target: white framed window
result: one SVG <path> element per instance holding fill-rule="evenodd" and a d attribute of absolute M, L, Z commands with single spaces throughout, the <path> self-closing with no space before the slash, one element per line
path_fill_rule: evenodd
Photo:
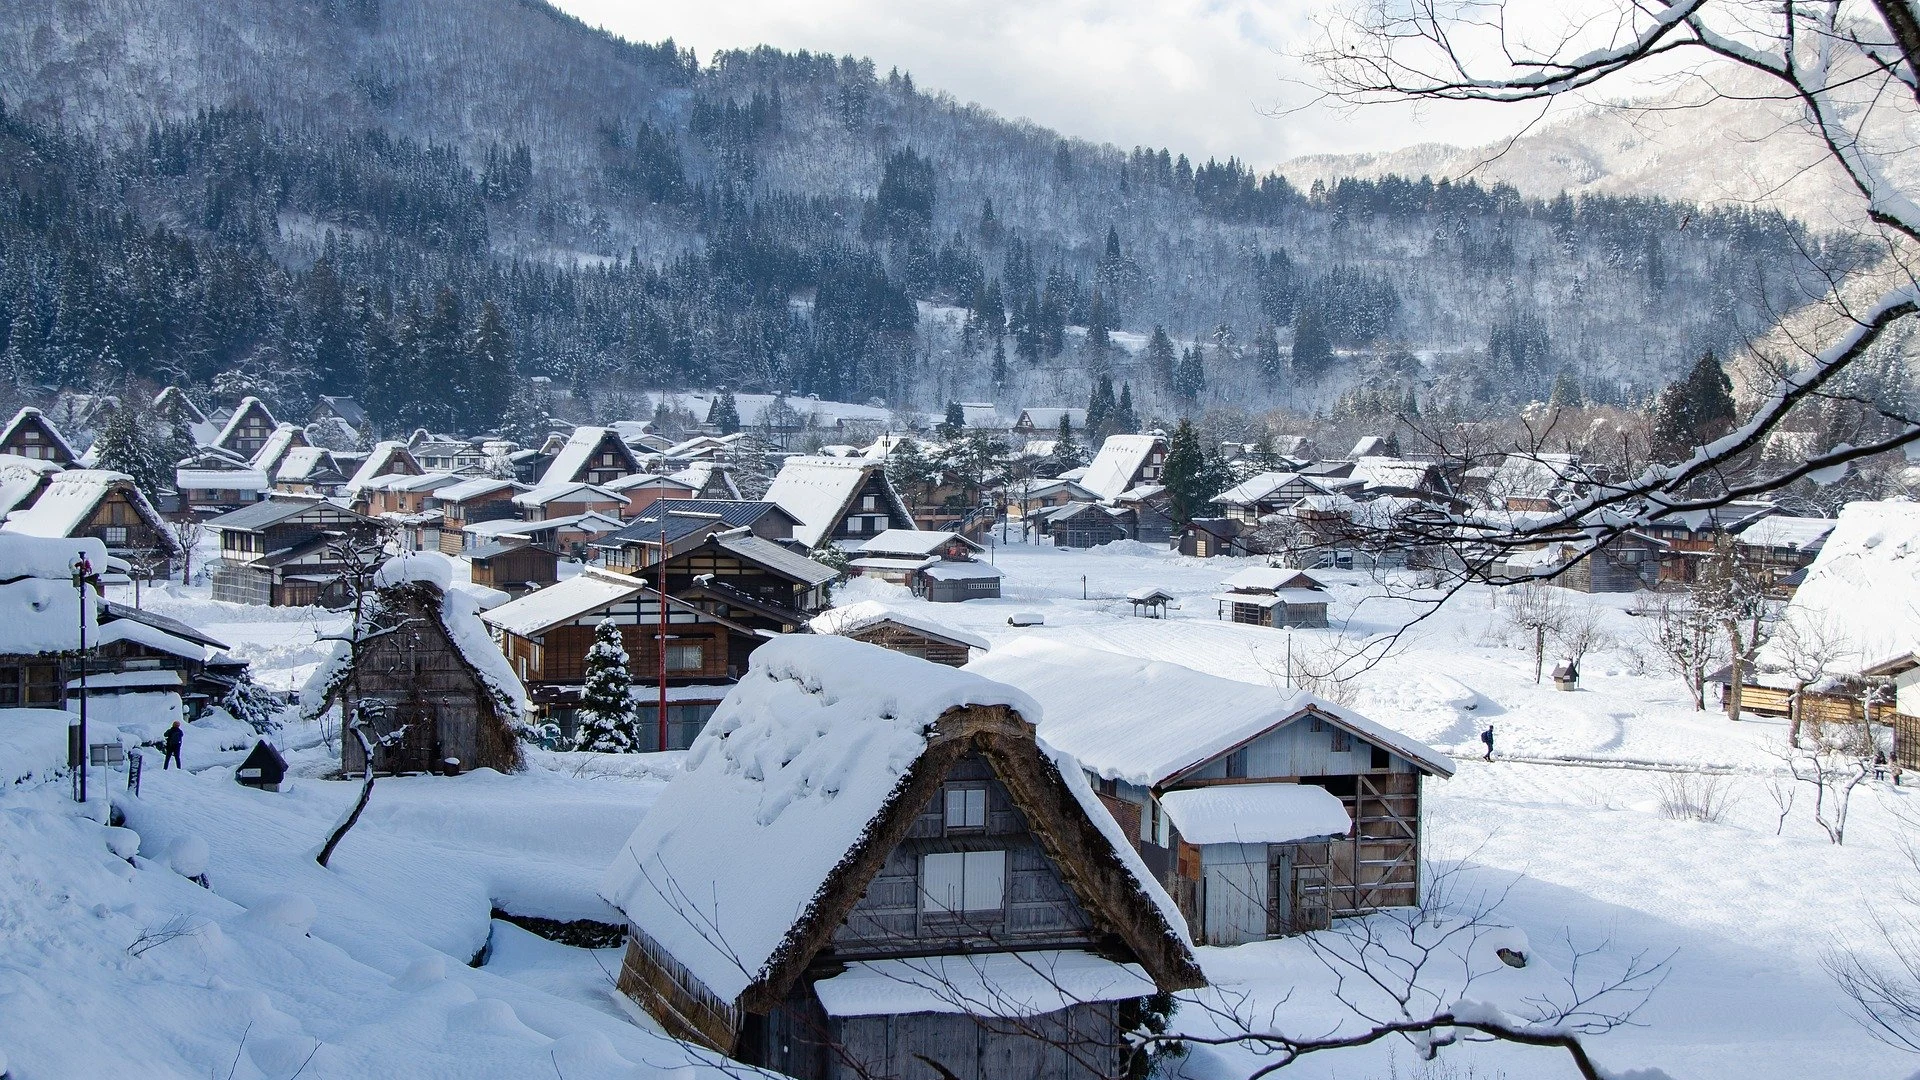
<path fill-rule="evenodd" d="M 872 511 L 878 509 L 877 496 L 871 494 L 863 496 L 861 507 L 863 511 Z"/>
<path fill-rule="evenodd" d="M 852 516 L 847 519 L 847 531 L 850 533 L 859 533 L 863 531 L 865 519 L 857 516 Z"/>
<path fill-rule="evenodd" d="M 681 671 L 698 670 L 703 667 L 703 648 L 701 644 L 668 644 L 666 651 L 667 667 L 669 671 Z"/>
<path fill-rule="evenodd" d="M 951 786 L 945 789 L 944 819 L 947 831 L 966 830 L 984 830 L 986 826 L 987 808 L 987 790 L 982 786 Z"/>
<path fill-rule="evenodd" d="M 1001 910 L 1004 905 L 1006 866 L 1006 856 L 1003 850 L 935 853 L 923 856 L 921 862 L 921 908 L 923 912 L 947 915 L 961 915 Z"/>
<path fill-rule="evenodd" d="M 127 543 L 128 535 L 128 529 L 123 526 L 108 526 L 103 530 L 105 543 L 109 545 L 123 545 Z"/>

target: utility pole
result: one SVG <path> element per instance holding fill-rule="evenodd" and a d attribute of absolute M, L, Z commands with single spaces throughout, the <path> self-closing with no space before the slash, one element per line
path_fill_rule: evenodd
<path fill-rule="evenodd" d="M 83 551 L 70 566 L 78 598 L 79 632 L 79 650 L 78 654 L 80 693 L 78 719 L 78 770 L 77 801 L 84 804 L 88 797 L 88 774 L 90 767 L 90 751 L 88 735 L 87 642 L 88 584 L 94 570 Z"/>
<path fill-rule="evenodd" d="M 661 527 L 658 556 L 657 655 L 658 710 L 657 715 L 658 751 L 668 750 L 667 687 L 667 641 L 666 630 L 668 611 L 666 567 L 667 563 L 667 513 L 661 514 Z"/>

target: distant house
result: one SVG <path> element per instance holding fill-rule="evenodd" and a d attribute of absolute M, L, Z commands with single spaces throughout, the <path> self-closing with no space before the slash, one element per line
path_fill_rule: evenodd
<path fill-rule="evenodd" d="M 1422 499 L 1451 499 L 1452 492 L 1438 464 L 1432 461 L 1405 459 L 1395 456 L 1361 456 L 1356 458 L 1345 480 L 1353 487 L 1349 494 L 1363 500 L 1384 497 L 1400 497 Z"/>
<path fill-rule="evenodd" d="M 249 460 L 249 466 L 273 478 L 287 455 L 292 449 L 310 446 L 303 429 L 291 424 L 280 424 L 271 432 Z"/>
<path fill-rule="evenodd" d="M 1025 528 L 1030 527 L 1049 511 L 1073 502 L 1098 502 L 1100 497 L 1074 481 L 1062 479 L 1043 479 L 1009 485 L 1006 489 L 1004 513 L 1009 524 L 1018 524 Z"/>
<path fill-rule="evenodd" d="M 357 432 L 365 431 L 369 425 L 369 419 L 358 401 L 352 397 L 319 395 L 311 417 L 314 422 L 336 419 Z"/>
<path fill-rule="evenodd" d="M 438 492 L 464 483 L 467 478 L 451 473 L 434 471 L 417 474 L 393 473 L 366 481 L 359 491 L 365 502 L 366 514 L 374 517 L 419 515 L 429 510 L 429 501 L 435 499 Z"/>
<path fill-rule="evenodd" d="M 1251 525 L 1270 515 L 1289 511 L 1304 498 L 1345 493 L 1361 486 L 1361 482 L 1342 477 L 1315 476 L 1299 472 L 1276 472 L 1257 474 L 1212 498 L 1209 502 L 1218 507 L 1223 518 Z"/>
<path fill-rule="evenodd" d="M 521 540 L 550 547 L 572 558 L 586 558 L 591 552 L 591 545 L 620 530 L 624 525 L 618 518 L 596 512 L 530 521 L 511 519 L 484 520 L 464 526 L 461 531 L 462 552 L 504 540 Z"/>
<path fill-rule="evenodd" d="M 814 633 L 838 635 L 918 657 L 951 667 L 961 667 L 968 663 L 974 650 L 984 653 L 990 649 L 989 641 L 974 634 L 948 627 L 913 610 L 876 601 L 863 601 L 844 607 L 829 609 L 813 619 L 810 625 Z"/>
<path fill-rule="evenodd" d="M 777 633 L 799 631 L 807 616 L 827 606 L 826 586 L 839 576 L 833 568 L 753 532 L 751 527 L 711 523 L 694 531 L 669 534 L 665 571 L 668 594 L 683 597 L 708 592 L 737 608 L 733 617 L 755 628 Z M 620 569 L 653 584 L 659 583 L 658 534 L 648 544 L 630 539 L 622 543 Z M 624 565 L 628 558 L 638 565 Z"/>
<path fill-rule="evenodd" d="M 289 449 L 272 476 L 274 490 L 285 494 L 335 495 L 343 492 L 348 478 L 337 462 L 332 451 L 321 447 L 308 446 Z"/>
<path fill-rule="evenodd" d="M 600 622 L 611 619 L 620 628 L 634 682 L 656 686 L 661 677 L 660 593 L 645 580 L 588 566 L 582 573 L 489 610 L 480 617 L 496 634 L 499 646 L 520 679 L 527 685 L 542 716 L 572 732 L 585 674 L 586 655 Z M 668 683 L 668 749 L 686 749 L 739 676 L 745 672 L 749 655 L 769 638 L 733 616 L 732 606 L 722 601 L 701 602 L 668 594 L 666 600 L 665 676 Z M 658 750 L 658 704 L 651 694 L 636 693 L 647 750 Z"/>
<path fill-rule="evenodd" d="M 1733 537 L 1738 556 L 1760 573 L 1774 596 L 1790 600 L 1803 572 L 1812 565 L 1837 524 L 1835 519 L 1767 515 L 1740 528 Z"/>
<path fill-rule="evenodd" d="M 157 560 L 162 569 L 183 551 L 177 537 L 128 475 L 104 470 L 70 470 L 56 474 L 31 507 L 9 513 L 0 531 L 50 538 L 94 537 L 102 540 L 110 554 L 133 561 Z"/>
<path fill-rule="evenodd" d="M 221 554 L 210 570 L 212 599 L 226 602 L 281 606 L 346 603 L 348 597 L 340 577 L 346 567 L 329 544 L 339 539 L 368 544 L 378 535 L 378 523 L 322 498 L 278 496 L 208 520 L 205 527 L 219 538 Z"/>
<path fill-rule="evenodd" d="M 730 466 L 719 461 L 697 461 L 670 475 L 670 479 L 685 485 L 692 493 L 687 497 L 710 500 L 741 499 L 741 493 L 734 480 Z"/>
<path fill-rule="evenodd" d="M 545 487 L 568 483 L 600 484 L 642 472 L 633 452 L 612 428 L 588 426 L 577 428 L 555 453 L 536 487 Z"/>
<path fill-rule="evenodd" d="M 1051 537 L 1055 547 L 1083 549 L 1132 538 L 1135 524 L 1133 511 L 1100 503 L 1072 502 L 1051 511 L 1040 519 L 1042 533 Z"/>
<path fill-rule="evenodd" d="M 15 455 L 0 454 L 0 520 L 13 511 L 30 505 L 62 469 L 53 462 L 41 459 L 29 459 Z"/>
<path fill-rule="evenodd" d="M 1446 755 L 1352 711 L 1302 692 L 1218 678 L 1179 666 L 1025 637 L 974 660 L 967 669 L 1024 691 L 1041 705 L 1040 735 L 1088 769 L 1105 804 L 1157 877 L 1174 893 L 1197 940 L 1220 946 L 1327 926 L 1330 919 L 1418 904 L 1421 884 L 1422 781 L 1427 776 L 1449 777 L 1455 769 Z"/>
<path fill-rule="evenodd" d="M 697 488 L 691 483 L 667 476 L 649 473 L 636 473 L 599 486 L 622 495 L 628 501 L 624 516 L 630 517 L 643 510 L 656 500 L 664 498 L 677 499 L 693 498 Z"/>
<path fill-rule="evenodd" d="M 184 513 L 188 516 L 218 515 L 267 499 L 273 490 L 273 481 L 266 473 L 242 464 L 227 464 L 216 456 L 204 455 L 175 469 L 175 486 Z"/>
<path fill-rule="evenodd" d="M 894 529 L 886 531 L 861 543 L 849 564 L 849 571 L 856 576 L 869 576 L 904 585 L 932 602 L 958 602 L 979 598 L 999 598 L 1001 574 L 996 567 L 977 560 L 986 548 L 957 533 Z"/>
<path fill-rule="evenodd" d="M 1088 411 L 1083 408 L 1050 407 L 1023 408 L 1011 429 L 1016 436 L 1031 438 L 1036 437 L 1047 438 L 1057 434 L 1061 418 L 1066 417 L 1075 432 L 1085 432 Z M 987 425 L 975 425 L 970 417 L 968 427 Z"/>
<path fill-rule="evenodd" d="M 1577 455 L 1562 453 L 1519 454 L 1508 454 L 1499 465 L 1476 467 L 1468 470 L 1466 480 L 1469 490 L 1479 489 L 1490 507 L 1515 511 L 1550 511 L 1567 504 L 1587 492 L 1594 483 L 1604 479 L 1604 470 L 1584 465 Z"/>
<path fill-rule="evenodd" d="M 333 657 L 320 665 L 302 691 L 301 712 L 310 719 L 338 706 L 342 727 L 363 721 L 385 740 L 375 739 L 373 769 L 385 773 L 455 773 L 483 767 L 509 773 L 523 767 L 518 733 L 528 714 L 525 690 L 480 623 L 473 598 L 453 586 L 451 561 L 436 551 L 395 556 L 380 567 L 372 582 L 376 589 L 351 632 L 363 638 L 357 648 L 335 641 Z M 342 736 L 342 769 L 353 774 L 367 765 L 358 739 Z M 381 632 L 403 625 L 405 633 Z"/>
<path fill-rule="evenodd" d="M 205 446 L 218 435 L 221 425 L 212 421 L 206 412 L 183 391 L 175 386 L 168 386 L 158 393 L 151 404 L 155 415 L 166 423 L 184 430 L 196 446 Z"/>
<path fill-rule="evenodd" d="M 1554 542 L 1508 554 L 1495 569 L 1501 575 L 1515 578 L 1551 575 L 1551 584 L 1585 593 L 1623 593 L 1652 589 L 1660 582 L 1661 568 L 1673 558 L 1670 544 L 1636 531 L 1616 536 L 1605 545 L 1581 557 L 1582 549 L 1570 543 Z"/>
<path fill-rule="evenodd" d="M 1104 814 L 1078 763 L 1035 741 L 1025 695 L 971 674 L 841 637 L 802 634 L 768 642 L 605 875 L 599 891 L 624 914 L 630 936 L 617 984 L 674 1037 L 803 1080 L 876 1075 L 1081 1080 L 1125 1075 L 1129 1058 L 1121 1009 L 1147 995 L 1200 986 L 1205 981 L 1170 898 Z M 753 897 L 752 903 L 710 902 L 711 897 Z"/>
<path fill-rule="evenodd" d="M 891 529 L 914 529 L 913 517 L 885 475 L 884 464 L 862 458 L 848 459 L 815 456 L 788 458 L 763 498 L 779 505 L 798 521 L 793 537 L 807 548 L 818 548 L 831 541 L 863 540 Z"/>
<path fill-rule="evenodd" d="M 1156 434 L 1109 435 L 1104 442 L 1078 483 L 1103 499 L 1113 499 L 1130 489 L 1143 485 L 1160 483 L 1168 445 L 1166 438 Z"/>
<path fill-rule="evenodd" d="M 10 454 L 33 460 L 52 462 L 63 468 L 71 468 L 79 458 L 61 433 L 39 408 L 23 407 L 12 418 L 4 430 L 0 430 L 0 454 Z"/>
<path fill-rule="evenodd" d="M 618 519 L 627 508 L 627 499 L 621 494 L 599 486 L 581 482 L 547 484 L 513 495 L 511 501 L 528 521 L 533 521 L 595 513 Z"/>
<path fill-rule="evenodd" d="M 674 553 L 699 545 L 709 535 L 743 529 L 760 538 L 775 543 L 791 540 L 800 522 L 773 502 L 658 498 L 634 515 L 621 529 L 595 542 L 596 559 L 610 568 L 627 572 L 641 572 L 657 562 L 664 532 L 667 552 Z"/>
<path fill-rule="evenodd" d="M 497 589 L 514 598 L 558 582 L 558 553 L 550 548 L 516 539 L 509 538 L 470 549 L 464 553 L 470 561 L 470 579 L 473 584 Z"/>
<path fill-rule="evenodd" d="M 1330 598 L 1323 583 L 1304 571 L 1275 567 L 1253 567 L 1236 573 L 1222 583 L 1228 591 L 1213 595 L 1218 605 L 1218 616 L 1222 621 L 1273 627 L 1324 627 L 1328 625 L 1327 609 Z"/>
<path fill-rule="evenodd" d="M 1148 484 L 1131 488 L 1110 500 L 1113 507 L 1132 513 L 1131 538 L 1142 543 L 1165 545 L 1172 541 L 1174 513 L 1171 496 L 1162 484 Z"/>
<path fill-rule="evenodd" d="M 387 440 L 378 443 L 361 463 L 347 484 L 347 493 L 358 498 L 365 498 L 365 493 L 375 481 L 385 477 L 401 475 L 417 476 L 426 472 L 403 443 L 395 440 Z"/>
<path fill-rule="evenodd" d="M 212 448 L 223 450 L 249 461 L 264 447 L 268 439 L 278 429 L 278 424 L 266 406 L 259 398 L 248 396 L 239 403 L 211 444 Z"/>
<path fill-rule="evenodd" d="M 511 480 L 478 477 L 436 489 L 427 504 L 441 513 L 440 551 L 449 554 L 460 554 L 464 538 L 463 531 L 468 524 L 516 518 L 521 510 L 513 500 L 530 489 Z"/>
<path fill-rule="evenodd" d="M 1247 535 L 1253 527 L 1233 518 L 1192 518 L 1179 536 L 1178 551 L 1185 556 L 1203 558 L 1251 554 Z"/>

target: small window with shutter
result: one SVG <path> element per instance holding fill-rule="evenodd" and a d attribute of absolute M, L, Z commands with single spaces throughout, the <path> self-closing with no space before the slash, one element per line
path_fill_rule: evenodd
<path fill-rule="evenodd" d="M 946 832 L 980 832 L 985 830 L 987 819 L 987 791 L 982 785 L 952 785 L 945 788 L 944 814 Z"/>
<path fill-rule="evenodd" d="M 932 853 L 921 857 L 921 910 L 927 914 L 950 916 L 971 915 L 998 911 L 1004 906 L 1006 859 L 1004 850 Z"/>

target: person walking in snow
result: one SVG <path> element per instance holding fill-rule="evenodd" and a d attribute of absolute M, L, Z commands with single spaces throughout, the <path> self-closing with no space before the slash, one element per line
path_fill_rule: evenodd
<path fill-rule="evenodd" d="M 184 767 L 180 757 L 184 732 L 180 721 L 176 720 L 163 736 L 163 771 L 172 766 Z"/>
<path fill-rule="evenodd" d="M 1494 726 L 1490 723 L 1485 730 L 1481 733 L 1480 738 L 1486 747 L 1484 760 L 1491 762 L 1494 745 Z"/>

